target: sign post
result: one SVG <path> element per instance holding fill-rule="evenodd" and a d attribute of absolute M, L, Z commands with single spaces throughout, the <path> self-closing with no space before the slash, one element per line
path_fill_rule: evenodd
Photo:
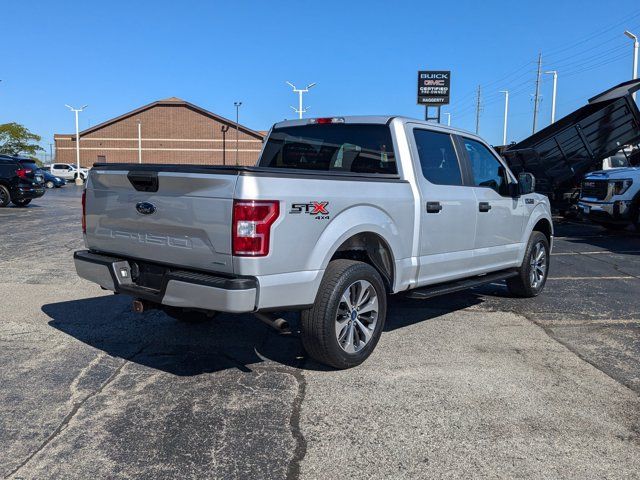
<path fill-rule="evenodd" d="M 418 71 L 418 81 L 417 104 L 425 106 L 425 120 L 436 120 L 440 124 L 441 116 L 441 106 L 449 104 L 450 100 L 450 85 L 451 71 Z M 437 113 L 435 117 L 429 117 L 429 107 L 437 107 Z"/>

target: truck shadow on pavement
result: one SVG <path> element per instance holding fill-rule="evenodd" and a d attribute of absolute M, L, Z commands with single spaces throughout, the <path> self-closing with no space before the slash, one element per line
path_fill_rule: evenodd
<path fill-rule="evenodd" d="M 110 355 L 178 376 L 192 376 L 230 369 L 251 372 L 256 365 L 272 363 L 286 367 L 313 370 L 332 370 L 306 358 L 297 331 L 299 314 L 289 313 L 284 315 L 292 325 L 294 334 L 278 334 L 251 315 L 220 315 L 205 323 L 195 324 L 182 323 L 157 310 L 135 315 L 131 310 L 131 298 L 111 295 L 42 305 L 42 311 L 51 318 L 50 326 L 86 344 Z M 384 331 L 391 331 L 434 318 L 482 302 L 481 298 L 471 292 L 456 294 L 426 301 L 409 300 L 401 296 L 390 297 L 388 315 Z"/>

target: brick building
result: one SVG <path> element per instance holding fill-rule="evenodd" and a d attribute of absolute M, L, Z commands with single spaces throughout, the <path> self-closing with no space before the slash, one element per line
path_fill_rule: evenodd
<path fill-rule="evenodd" d="M 236 123 L 183 100 L 174 97 L 149 104 L 80 132 L 80 153 L 81 165 L 87 167 L 96 162 L 118 163 L 123 162 L 138 163 L 138 122 L 141 128 L 142 163 L 213 164 L 236 164 Z M 264 132 L 255 131 L 238 124 L 238 165 L 253 165 L 257 160 L 262 144 Z M 54 138 L 56 150 L 56 163 L 76 163 L 76 143 L 75 134 L 55 134 Z M 223 127 L 228 129 L 224 134 Z"/>

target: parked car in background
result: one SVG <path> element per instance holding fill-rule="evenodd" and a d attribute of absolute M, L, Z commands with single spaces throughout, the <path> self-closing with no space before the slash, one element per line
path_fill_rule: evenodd
<path fill-rule="evenodd" d="M 72 181 L 76 179 L 78 174 L 83 181 L 85 181 L 88 175 L 89 169 L 84 168 L 80 168 L 79 174 L 75 165 L 71 164 L 61 163 L 55 163 L 50 166 L 50 173 L 63 179 L 67 181 Z"/>
<path fill-rule="evenodd" d="M 44 178 L 44 183 L 45 187 L 50 189 L 53 188 L 58 188 L 66 185 L 66 180 L 63 179 L 52 174 L 47 170 L 39 169 L 38 173 L 42 174 Z"/>
<path fill-rule="evenodd" d="M 0 207 L 6 207 L 10 202 L 19 207 L 24 207 L 28 205 L 32 199 L 41 197 L 46 192 L 43 184 L 44 178 L 42 174 L 37 172 L 39 169 L 37 165 L 32 159 L 0 155 Z"/>
<path fill-rule="evenodd" d="M 184 165 L 95 164 L 83 195 L 83 229 L 87 250 L 74 252 L 77 274 L 110 290 L 135 297 L 134 311 L 157 307 L 176 317 L 197 312 L 253 312 L 264 322 L 280 330 L 287 322 L 270 311 L 301 310 L 301 336 L 304 347 L 313 359 L 340 369 L 361 364 L 372 352 L 384 328 L 388 294 L 413 290 L 406 295 L 422 299 L 504 279 L 513 295 L 533 298 L 543 290 L 547 278 L 553 234 L 549 199 L 533 192 L 535 179 L 528 172 L 516 177 L 486 141 L 470 133 L 400 116 L 322 118 L 288 121 L 273 126 L 256 167 Z"/>

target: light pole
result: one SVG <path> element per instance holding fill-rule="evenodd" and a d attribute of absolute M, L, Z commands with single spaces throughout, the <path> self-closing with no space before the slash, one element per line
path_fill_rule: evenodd
<path fill-rule="evenodd" d="M 238 145 L 239 139 L 238 141 L 239 123 L 239 109 L 242 104 L 242 102 L 234 102 L 234 106 L 236 107 L 236 137 L 235 160 L 235 164 L 238 165 Z"/>
<path fill-rule="evenodd" d="M 638 37 L 629 31 L 625 31 L 624 34 L 634 42 L 634 46 L 633 47 L 634 51 L 633 56 L 633 62 L 632 79 L 638 78 L 638 56 L 639 44 Z M 636 100 L 636 94 L 634 91 L 633 95 L 633 99 Z"/>
<path fill-rule="evenodd" d="M 77 166 L 76 177 L 75 181 L 76 185 L 81 185 L 84 183 L 81 177 L 80 172 L 80 148 L 79 125 L 79 112 L 83 111 L 88 105 L 84 105 L 78 109 L 66 104 L 65 106 L 75 113 L 75 119 L 76 141 L 76 158 Z"/>
<path fill-rule="evenodd" d="M 447 126 L 450 126 L 451 124 L 451 114 L 446 112 L 445 112 L 442 114 L 447 116 Z"/>
<path fill-rule="evenodd" d="M 142 145 L 141 140 L 142 142 L 141 135 L 141 120 L 137 118 L 138 138 L 138 160 L 140 165 L 142 162 Z"/>
<path fill-rule="evenodd" d="M 509 92 L 508 90 L 500 91 L 500 93 L 505 93 L 505 97 L 504 116 L 503 133 L 503 145 L 507 145 L 507 128 L 508 116 L 509 96 Z"/>
<path fill-rule="evenodd" d="M 543 73 L 548 74 L 552 74 L 553 76 L 553 91 L 552 96 L 551 117 L 551 123 L 552 125 L 555 121 L 556 104 L 557 86 L 557 80 L 558 76 L 557 71 L 553 70 L 551 71 L 546 71 Z"/>
<path fill-rule="evenodd" d="M 299 115 L 299 119 L 303 119 L 303 112 L 305 114 L 309 107 L 303 108 L 303 94 L 308 92 L 308 91 L 317 84 L 315 82 L 310 84 L 305 88 L 301 89 L 297 89 L 293 83 L 286 81 L 287 84 L 292 87 L 294 93 L 298 93 L 299 99 L 299 105 L 298 109 L 292 106 L 290 107 Z"/>
<path fill-rule="evenodd" d="M 226 165 L 226 133 L 229 129 L 229 125 L 222 125 L 221 128 L 223 143 L 223 165 Z"/>

